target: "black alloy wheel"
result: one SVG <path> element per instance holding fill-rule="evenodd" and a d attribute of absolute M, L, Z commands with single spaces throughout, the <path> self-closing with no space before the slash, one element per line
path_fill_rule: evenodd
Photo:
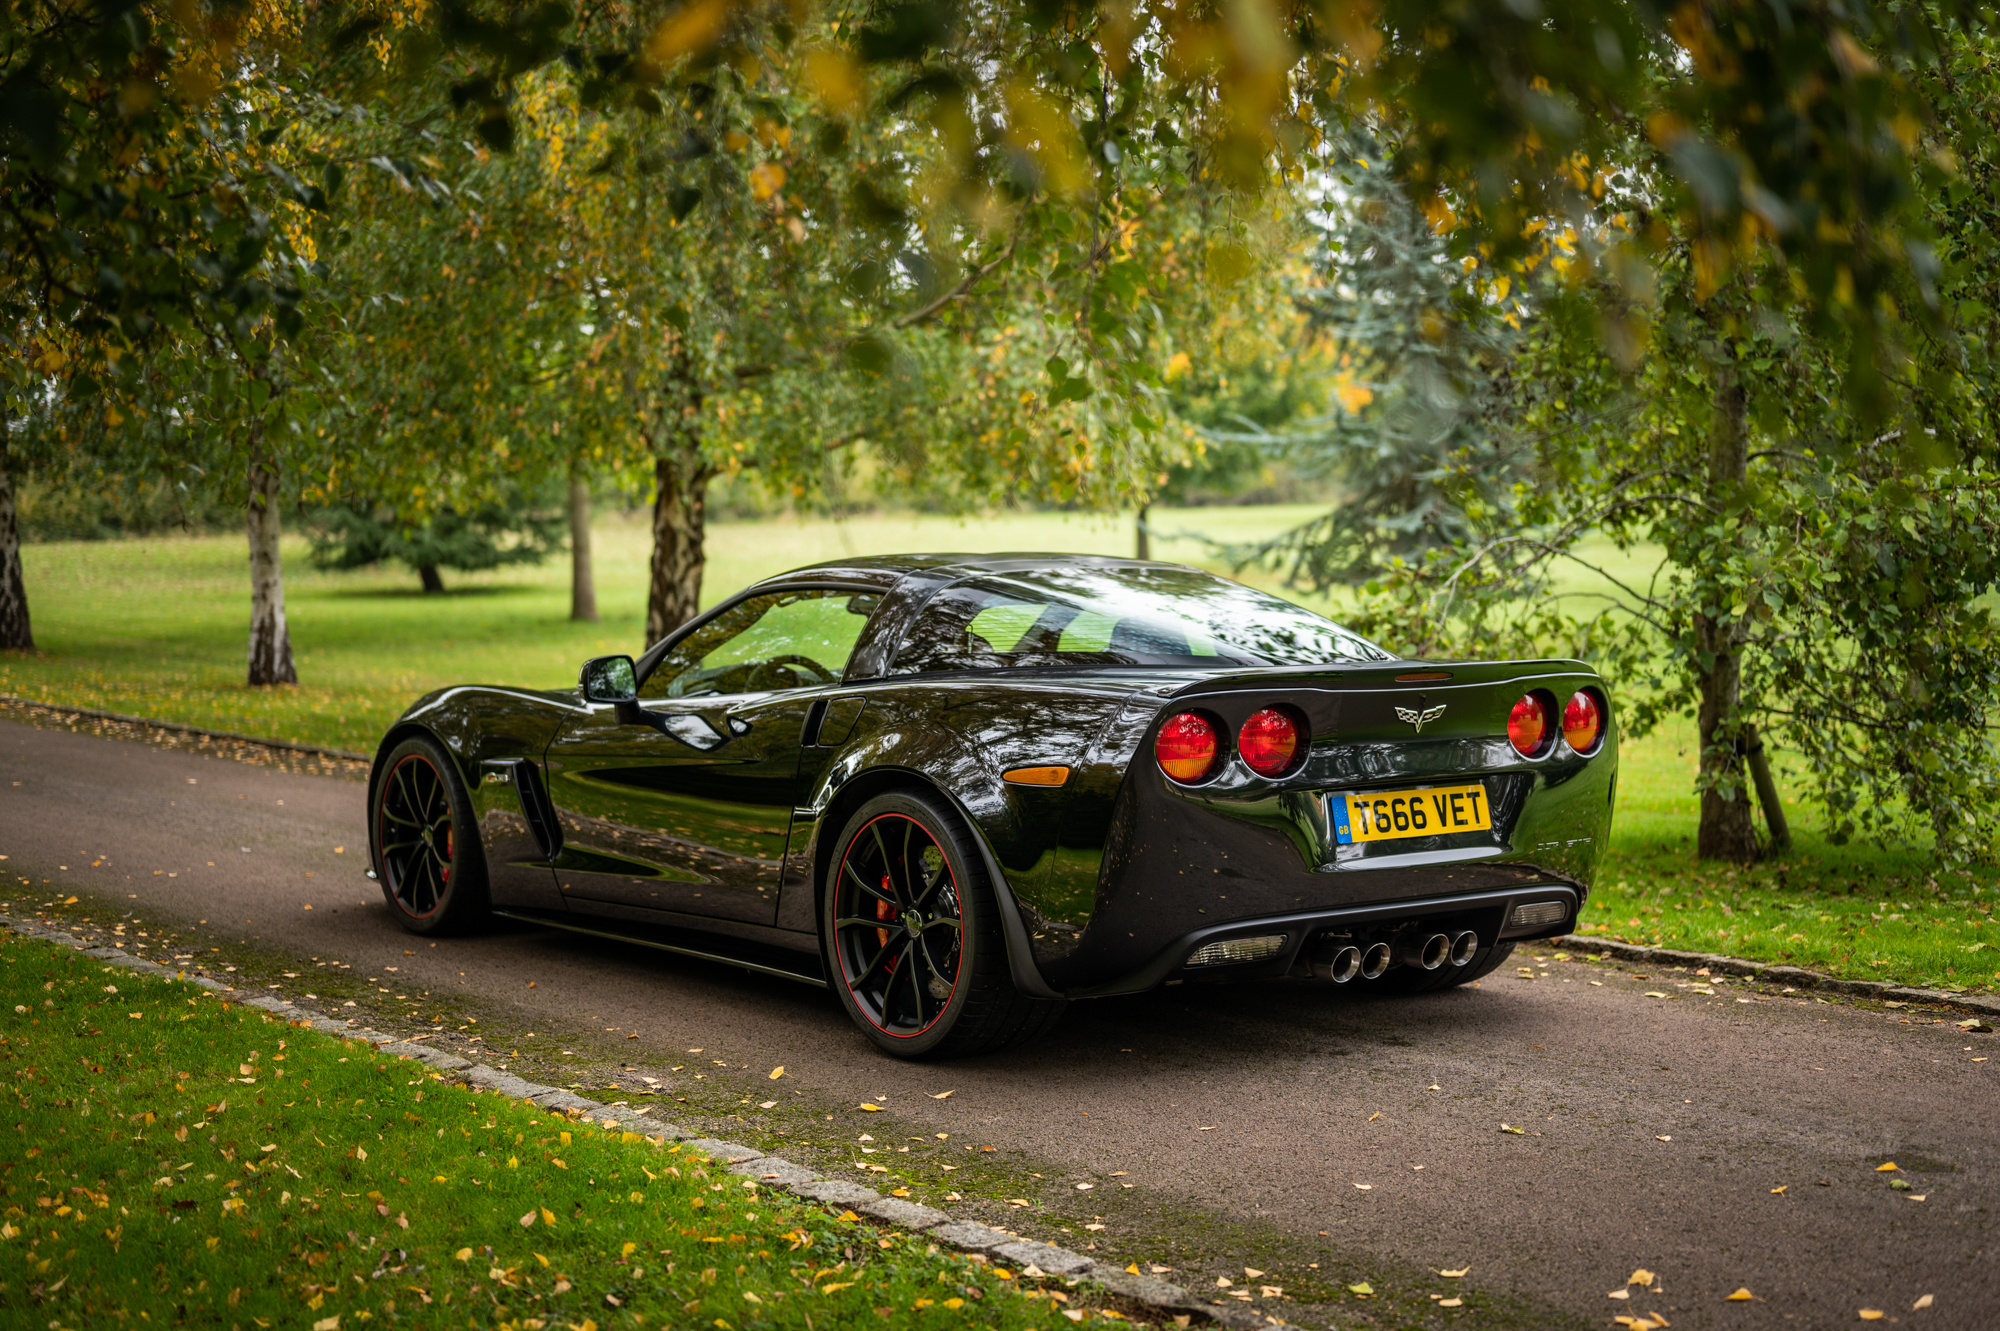
<path fill-rule="evenodd" d="M 853 812 L 834 847 L 821 896 L 821 936 L 836 994 L 858 1027 L 880 1049 L 902 1058 L 943 1058 L 994 1051 L 1034 1038 L 1047 1029 L 1066 1006 L 1063 1000 L 1030 998 L 1014 985 L 994 887 L 974 835 L 948 801 L 930 790 L 908 789 L 878 795 Z"/>
<path fill-rule="evenodd" d="M 843 980 L 863 1016 L 885 1035 L 906 1039 L 922 1035 L 942 1017 L 961 980 L 964 923 L 960 891 L 944 849 L 920 821 L 905 813 L 882 813 L 871 820 L 847 843 L 838 874 L 834 948 Z"/>
<path fill-rule="evenodd" d="M 467 927 L 485 915 L 486 901 L 484 864 L 466 796 L 450 760 L 428 736 L 404 740 L 383 760 L 375 790 L 372 835 L 376 873 L 389 904 L 406 930 L 423 934 L 451 932 Z"/>

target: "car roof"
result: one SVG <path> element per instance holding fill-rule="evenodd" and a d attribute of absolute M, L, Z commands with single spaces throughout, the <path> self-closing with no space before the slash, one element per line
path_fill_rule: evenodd
<path fill-rule="evenodd" d="M 1046 568 L 1101 567 L 1184 567 L 1188 566 L 1116 557 L 1062 552 L 1005 552 L 1001 553 L 915 553 L 846 558 L 802 567 L 761 581 L 757 586 L 817 580 L 854 581 L 886 590 L 912 574 L 941 573 L 946 581 L 979 573 L 1032 571 Z"/>

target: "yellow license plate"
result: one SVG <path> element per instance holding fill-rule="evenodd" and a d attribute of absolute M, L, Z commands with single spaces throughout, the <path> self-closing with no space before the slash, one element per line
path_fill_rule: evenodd
<path fill-rule="evenodd" d="M 1492 825 L 1485 786 L 1470 785 L 1332 796 L 1329 807 L 1337 842 L 1341 844 L 1489 830 Z"/>

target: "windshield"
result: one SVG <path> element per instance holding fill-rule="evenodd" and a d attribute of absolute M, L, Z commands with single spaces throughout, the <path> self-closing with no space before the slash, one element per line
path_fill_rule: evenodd
<path fill-rule="evenodd" d="M 1391 655 L 1321 616 L 1269 594 L 1199 570 L 1168 565 L 1053 569 L 978 577 L 951 586 L 934 596 L 905 635 L 892 668 L 896 673 L 1050 665 L 1165 665 L 1234 666 L 1319 664 L 1342 660 L 1387 661 Z"/>

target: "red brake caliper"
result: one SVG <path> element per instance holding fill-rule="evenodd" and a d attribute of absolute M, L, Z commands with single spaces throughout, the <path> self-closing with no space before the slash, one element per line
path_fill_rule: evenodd
<path fill-rule="evenodd" d="M 453 830 L 448 827 L 446 839 L 446 863 L 441 872 L 441 881 L 448 884 L 451 870 L 450 862 L 453 857 Z"/>
<path fill-rule="evenodd" d="M 878 899 L 875 903 L 875 913 L 878 920 L 892 919 L 894 915 L 893 909 L 887 901 Z M 890 938 L 890 932 L 885 929 L 878 929 L 878 947 L 886 947 Z M 894 893 L 889 877 L 885 874 L 882 879 L 881 886 L 885 893 Z"/>

